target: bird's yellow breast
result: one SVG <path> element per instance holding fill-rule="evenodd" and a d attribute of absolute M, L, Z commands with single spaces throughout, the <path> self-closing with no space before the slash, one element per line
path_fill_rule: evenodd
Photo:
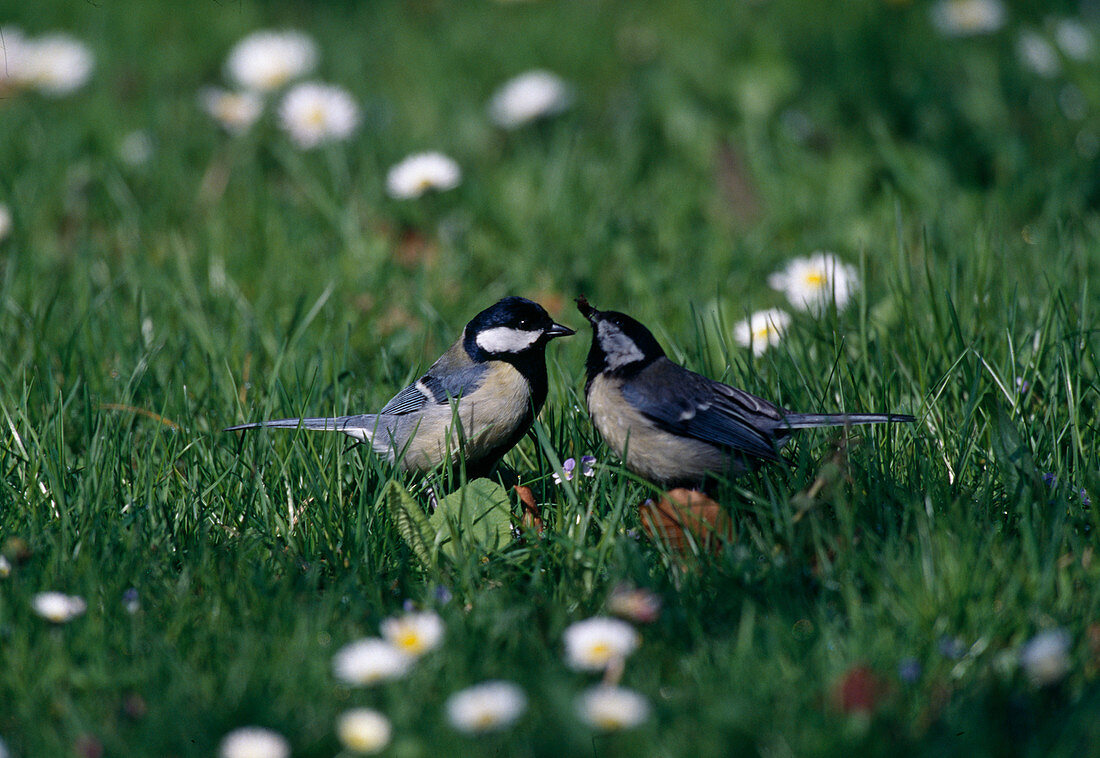
<path fill-rule="evenodd" d="M 531 399 L 530 385 L 518 370 L 506 362 L 492 362 L 476 391 L 449 402 L 428 407 L 420 414 L 419 425 L 408 446 L 403 462 L 407 470 L 428 470 L 461 452 L 468 461 L 477 461 L 493 453 L 515 435 L 530 417 Z"/>

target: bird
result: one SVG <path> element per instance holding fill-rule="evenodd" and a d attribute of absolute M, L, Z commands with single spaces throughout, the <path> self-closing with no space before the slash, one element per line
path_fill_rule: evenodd
<path fill-rule="evenodd" d="M 272 428 L 338 431 L 370 446 L 376 454 L 408 473 L 429 473 L 461 456 L 469 479 L 490 475 L 502 457 L 527 433 L 546 400 L 548 387 L 545 350 L 551 339 L 575 334 L 575 330 L 554 321 L 543 307 L 528 299 L 509 295 L 472 317 L 459 338 L 418 380 L 395 395 L 377 414 L 269 420 L 229 427 L 225 431 Z"/>
<path fill-rule="evenodd" d="M 596 310 L 584 297 L 578 297 L 576 306 L 593 327 L 592 344 L 586 360 L 585 398 L 591 420 L 603 439 L 622 458 L 627 469 L 663 488 L 700 488 L 708 477 L 742 474 L 765 461 L 780 461 L 779 452 L 794 431 L 805 428 L 916 421 L 911 415 L 883 413 L 821 414 L 792 412 L 757 396 L 690 371 L 670 360 L 650 331 L 635 319 L 621 312 Z"/>

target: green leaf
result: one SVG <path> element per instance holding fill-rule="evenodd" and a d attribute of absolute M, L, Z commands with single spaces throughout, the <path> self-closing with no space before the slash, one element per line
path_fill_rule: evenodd
<path fill-rule="evenodd" d="M 387 511 L 400 535 L 426 567 L 433 566 L 436 553 L 434 545 L 435 530 L 424 510 L 403 485 L 391 480 L 385 491 L 385 499 Z"/>
<path fill-rule="evenodd" d="M 495 551 L 511 542 L 512 528 L 511 502 L 506 491 L 500 484 L 484 478 L 470 482 L 442 499 L 430 519 L 435 535 L 435 546 L 457 562 L 470 554 L 481 555 Z"/>

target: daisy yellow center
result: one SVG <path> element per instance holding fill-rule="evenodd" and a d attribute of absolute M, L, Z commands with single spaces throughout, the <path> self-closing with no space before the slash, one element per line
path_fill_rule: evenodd
<path fill-rule="evenodd" d="M 423 641 L 414 629 L 406 629 L 397 634 L 394 640 L 398 648 L 412 652 L 418 652 L 423 646 Z"/>
<path fill-rule="evenodd" d="M 612 650 L 610 646 L 605 642 L 597 642 L 591 646 L 589 653 L 592 658 L 598 660 L 605 660 L 611 656 Z"/>
<path fill-rule="evenodd" d="M 305 121 L 312 126 L 319 127 L 323 125 L 325 121 L 325 114 L 324 109 L 318 106 L 314 106 L 306 115 Z"/>
<path fill-rule="evenodd" d="M 474 717 L 473 722 L 474 727 L 478 729 L 486 729 L 495 725 L 498 720 L 496 714 L 488 710 L 483 710 Z"/>
<path fill-rule="evenodd" d="M 826 281 L 826 275 L 822 272 L 810 272 L 805 277 L 805 282 L 810 285 L 817 286 L 823 285 Z"/>
<path fill-rule="evenodd" d="M 758 340 L 767 340 L 775 331 L 770 324 L 753 331 L 754 338 Z"/>
<path fill-rule="evenodd" d="M 421 177 L 417 183 L 418 190 L 423 191 L 430 190 L 433 186 L 433 181 L 429 177 L 425 176 Z"/>
<path fill-rule="evenodd" d="M 273 89 L 281 86 L 288 80 L 288 73 L 284 70 L 274 70 L 263 77 L 263 84 L 268 89 Z"/>
<path fill-rule="evenodd" d="M 611 714 L 606 713 L 596 714 L 594 719 L 598 726 L 607 730 L 615 730 L 621 728 L 623 725 L 623 720 Z"/>

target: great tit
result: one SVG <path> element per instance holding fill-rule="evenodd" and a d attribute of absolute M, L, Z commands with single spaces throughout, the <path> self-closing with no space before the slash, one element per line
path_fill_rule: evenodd
<path fill-rule="evenodd" d="M 506 452 L 522 438 L 543 406 L 547 393 L 546 346 L 551 339 L 574 334 L 574 330 L 555 322 L 540 305 L 523 297 L 507 297 L 476 315 L 466 326 L 460 338 L 417 381 L 394 396 L 379 413 L 329 418 L 302 418 L 265 421 L 230 427 L 226 431 L 271 427 L 342 432 L 361 442 L 370 444 L 375 453 L 409 472 L 428 472 L 457 455 L 462 455 L 469 478 L 488 475 Z"/>
<path fill-rule="evenodd" d="M 586 365 L 585 399 L 594 425 L 609 446 L 622 456 L 628 469 L 664 488 L 699 486 L 708 475 L 742 474 L 760 460 L 779 461 L 779 452 L 794 430 L 803 428 L 914 421 L 914 416 L 898 414 L 816 414 L 791 412 L 746 392 L 702 376 L 670 361 L 649 330 L 633 318 L 618 312 L 597 310 L 582 297 L 577 299 L 578 308 L 593 326 L 593 338 Z"/>

